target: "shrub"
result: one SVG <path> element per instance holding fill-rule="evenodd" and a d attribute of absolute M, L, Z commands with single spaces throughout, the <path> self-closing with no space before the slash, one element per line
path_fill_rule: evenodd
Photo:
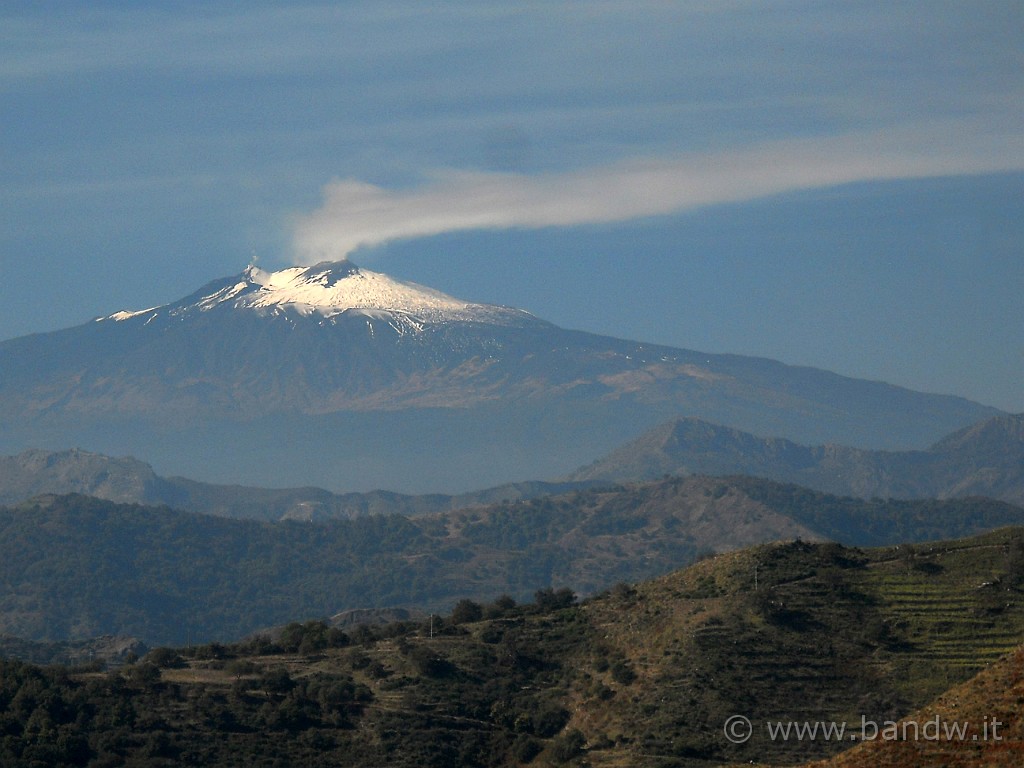
<path fill-rule="evenodd" d="M 518 737 L 512 747 L 512 754 L 515 760 L 522 764 L 528 764 L 544 749 L 539 741 L 524 734 Z"/>
<path fill-rule="evenodd" d="M 624 660 L 616 660 L 610 667 L 611 675 L 614 681 L 627 686 L 636 680 L 636 674 Z"/>
<path fill-rule="evenodd" d="M 550 738 L 562 730 L 571 717 L 571 713 L 567 710 L 555 703 L 549 703 L 542 705 L 532 716 L 532 728 L 534 734 L 543 738 Z"/>
<path fill-rule="evenodd" d="M 227 663 L 224 670 L 238 677 L 244 675 L 254 674 L 259 668 L 255 663 L 248 659 L 236 659 Z"/>
<path fill-rule="evenodd" d="M 542 611 L 551 611 L 560 609 L 570 607 L 575 603 L 576 597 L 574 592 L 568 588 L 562 588 L 557 591 L 550 587 L 536 591 L 534 596 L 537 607 Z"/>
<path fill-rule="evenodd" d="M 286 669 L 282 667 L 276 667 L 265 672 L 260 676 L 260 682 L 263 689 L 269 694 L 285 694 L 294 688 L 295 684 Z"/>
<path fill-rule="evenodd" d="M 583 750 L 586 744 L 586 738 L 579 730 L 573 729 L 557 739 L 552 745 L 550 751 L 552 759 L 560 763 L 568 762 L 580 754 Z"/>
<path fill-rule="evenodd" d="M 481 605 L 469 599 L 463 599 L 456 604 L 451 614 L 450 621 L 454 624 L 470 623 L 480 621 L 483 617 L 483 609 Z"/>
<path fill-rule="evenodd" d="M 184 660 L 178 652 L 170 648 L 160 647 L 153 650 L 146 654 L 144 661 L 161 668 L 179 668 L 184 666 Z"/>
<path fill-rule="evenodd" d="M 489 619 L 500 618 L 506 616 L 517 608 L 517 602 L 511 597 L 507 595 L 502 595 L 493 602 L 485 607 L 484 612 L 485 617 Z"/>
<path fill-rule="evenodd" d="M 409 657 L 417 671 L 422 675 L 433 678 L 439 678 L 451 676 L 456 670 L 455 666 L 436 651 L 426 646 L 419 646 L 412 650 Z"/>
<path fill-rule="evenodd" d="M 159 668 L 154 664 L 147 662 L 142 662 L 131 666 L 127 669 L 126 678 L 133 684 L 145 688 L 152 687 L 158 685 L 161 679 L 161 674 Z"/>

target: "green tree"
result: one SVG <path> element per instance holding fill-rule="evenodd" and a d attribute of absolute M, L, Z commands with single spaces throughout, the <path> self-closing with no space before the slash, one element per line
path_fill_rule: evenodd
<path fill-rule="evenodd" d="M 452 611 L 450 619 L 453 624 L 457 624 L 471 623 L 479 621 L 483 618 L 483 609 L 481 605 L 469 599 L 463 599 L 458 602 Z"/>

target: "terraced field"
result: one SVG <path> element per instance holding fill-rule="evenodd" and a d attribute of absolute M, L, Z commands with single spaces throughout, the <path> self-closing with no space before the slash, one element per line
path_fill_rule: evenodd
<path fill-rule="evenodd" d="M 936 695 L 950 685 L 976 673 L 1024 643 L 1024 603 L 1017 588 L 1015 566 L 1019 541 L 1008 533 L 987 537 L 984 543 L 907 548 L 890 558 L 875 561 L 859 575 L 860 589 L 876 598 L 878 611 L 898 642 L 894 644 L 892 663 L 904 668 L 915 692 L 920 693 L 926 688 Z"/>
<path fill-rule="evenodd" d="M 900 548 L 862 549 L 797 542 L 763 546 L 712 558 L 681 572 L 613 593 L 584 607 L 608 647 L 627 661 L 641 682 L 628 688 L 608 682 L 617 695 L 607 703 L 586 702 L 587 715 L 577 721 L 589 733 L 596 724 L 613 741 L 628 733 L 649 764 L 685 764 L 685 760 L 764 761 L 785 764 L 840 751 L 850 743 L 770 743 L 756 732 L 748 744 L 730 745 L 722 738 L 722 722 L 735 713 L 759 723 L 775 720 L 860 722 L 862 716 L 879 721 L 895 719 L 967 679 L 1024 642 L 1024 594 L 1018 584 L 1022 531 L 1004 530 L 977 539 Z"/>

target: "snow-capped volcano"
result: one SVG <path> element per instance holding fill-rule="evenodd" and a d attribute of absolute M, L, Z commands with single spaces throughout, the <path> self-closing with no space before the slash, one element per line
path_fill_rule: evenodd
<path fill-rule="evenodd" d="M 256 485 L 318 485 L 337 488 L 477 488 L 530 477 L 549 477 L 568 472 L 634 437 L 637 431 L 680 416 L 692 416 L 754 434 L 779 436 L 804 444 L 836 443 L 883 448 L 917 447 L 993 414 L 993 410 L 955 398 L 922 394 L 761 359 L 703 353 L 563 329 L 521 310 L 471 302 L 341 261 L 272 271 L 253 266 L 210 283 L 182 299 L 143 311 L 114 313 L 77 327 L 0 342 L 0 452 L 74 445 L 101 453 L 142 456 L 174 474 Z"/>
<path fill-rule="evenodd" d="M 299 266 L 271 272 L 250 264 L 240 275 L 211 283 L 195 294 L 175 304 L 138 311 L 120 311 L 99 320 L 123 321 L 134 318 L 145 318 L 147 322 L 163 314 L 177 316 L 196 311 L 207 311 L 220 307 L 256 310 L 265 313 L 291 312 L 327 320 L 348 313 L 378 317 L 383 313 L 393 316 L 404 330 L 418 330 L 424 323 L 461 322 L 480 322 L 505 325 L 537 320 L 523 310 L 468 302 L 418 284 L 399 280 L 384 274 L 360 268 L 351 261 L 343 260 L 338 262 L 324 262 L 308 267 Z"/>

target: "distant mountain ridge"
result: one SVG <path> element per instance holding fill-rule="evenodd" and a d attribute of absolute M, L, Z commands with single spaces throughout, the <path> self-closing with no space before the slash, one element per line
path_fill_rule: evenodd
<path fill-rule="evenodd" d="M 185 298 L 157 308 L 116 312 L 73 328 L 0 342 L 0 452 L 17 453 L 28 448 L 61 449 L 74 445 L 105 454 L 143 456 L 170 474 L 257 486 L 317 486 L 340 490 L 449 491 L 498 485 L 521 478 L 559 476 L 669 418 L 685 414 L 747 431 L 807 442 L 833 442 L 887 449 L 919 447 L 999 411 L 960 398 L 927 394 L 764 359 L 685 350 L 563 329 L 519 309 L 468 302 L 341 261 L 269 272 L 255 267 L 211 283 Z"/>
<path fill-rule="evenodd" d="M 696 419 L 680 419 L 660 426 L 561 481 L 524 481 L 461 494 L 406 494 L 383 490 L 361 493 L 334 493 L 321 488 L 264 488 L 204 483 L 181 477 L 159 477 L 149 465 L 132 457 L 115 458 L 77 449 L 53 452 L 30 450 L 14 456 L 0 456 L 0 504 L 15 504 L 40 494 L 79 493 L 117 502 L 164 505 L 184 511 L 227 517 L 266 520 L 304 520 L 349 519 L 370 514 L 424 515 L 475 506 L 529 499 L 623 482 L 648 481 L 667 475 L 747 475 L 796 484 L 834 494 L 862 497 L 931 498 L 986 496 L 1024 506 L 1024 415 L 997 416 L 949 435 L 925 451 L 898 452 L 870 451 L 835 445 L 805 446 L 780 438 L 763 438 Z"/>
<path fill-rule="evenodd" d="M 998 416 L 962 429 L 940 440 L 927 450 L 899 452 L 866 450 L 837 445 L 805 446 L 780 438 L 763 438 L 692 418 L 680 419 L 659 426 L 601 459 L 571 474 L 568 479 L 612 482 L 649 480 L 665 475 L 711 474 L 716 475 L 744 474 L 802 485 L 829 493 L 861 497 L 936 498 L 988 496 L 1017 504 L 1024 504 L 1024 414 Z"/>
<path fill-rule="evenodd" d="M 231 518 L 316 521 L 331 519 L 349 519 L 371 514 L 396 514 L 415 516 L 475 506 L 527 499 L 600 485 L 594 482 L 519 482 L 457 495 L 441 494 L 411 495 L 382 490 L 363 493 L 338 494 L 319 488 L 264 488 L 208 484 L 184 478 L 158 476 L 150 465 L 131 457 L 116 458 L 77 449 L 53 452 L 35 449 L 13 456 L 0 456 L 0 504 L 16 504 L 43 494 L 82 494 L 114 502 L 169 506 L 178 510 Z"/>

